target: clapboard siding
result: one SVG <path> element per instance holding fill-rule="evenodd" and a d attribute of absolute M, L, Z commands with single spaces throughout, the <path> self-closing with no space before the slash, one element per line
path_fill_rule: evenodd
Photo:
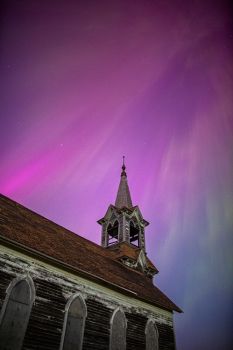
<path fill-rule="evenodd" d="M 57 284 L 38 278 L 34 280 L 36 291 L 36 299 L 32 309 L 31 315 L 23 346 L 24 350 L 28 349 L 47 350 L 55 350 L 59 349 L 63 324 L 64 312 L 66 301 L 62 294 L 62 288 Z"/>
<path fill-rule="evenodd" d="M 127 322 L 126 345 L 127 350 L 144 350 L 145 348 L 145 328 L 147 320 L 147 318 L 138 314 L 130 313 L 126 313 Z"/>
<path fill-rule="evenodd" d="M 110 319 L 112 312 L 111 310 L 107 308 L 104 304 L 91 298 L 86 299 L 87 311 L 87 315 L 84 334 L 83 350 L 105 350 L 109 349 L 110 324 Z"/>
<path fill-rule="evenodd" d="M 173 328 L 172 327 L 165 324 L 157 324 L 157 326 L 159 334 L 159 350 L 175 350 L 175 345 Z"/>
<path fill-rule="evenodd" d="M 62 332 L 65 313 L 65 306 L 70 297 L 78 291 L 80 287 L 77 283 L 69 282 L 66 277 L 62 275 L 56 276 L 51 272 L 47 271 L 40 267 L 31 274 L 35 287 L 36 296 L 33 304 L 22 350 L 59 350 Z M 111 304 L 109 296 L 107 302 L 101 299 L 101 295 L 96 295 L 90 294 L 86 291 L 84 296 L 87 308 L 87 316 L 85 326 L 83 344 L 83 350 L 109 350 L 110 332 L 110 320 L 114 311 L 117 307 L 115 299 Z M 133 308 L 128 307 L 126 311 L 122 305 L 127 320 L 126 343 L 126 350 L 145 350 L 145 330 L 147 319 L 152 316 L 146 315 L 145 310 L 143 315 Z M 26 262 L 20 259 L 14 260 L 12 258 L 4 263 L 0 261 L 0 311 L 6 296 L 6 292 L 7 288 L 16 276 L 21 276 L 26 275 Z M 156 323 L 159 333 L 159 350 L 175 350 L 173 329 L 170 322 L 164 323 Z"/>

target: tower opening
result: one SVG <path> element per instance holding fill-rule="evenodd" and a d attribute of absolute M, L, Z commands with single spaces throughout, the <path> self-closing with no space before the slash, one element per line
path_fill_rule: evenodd
<path fill-rule="evenodd" d="M 139 228 L 137 224 L 136 226 L 132 220 L 130 223 L 130 243 L 131 243 L 137 246 L 138 248 L 139 246 Z"/>
<path fill-rule="evenodd" d="M 107 244 L 108 246 L 114 244 L 118 242 L 118 231 L 119 225 L 118 221 L 115 221 L 113 225 L 111 224 L 109 224 L 107 229 L 108 237 L 108 244 Z"/>

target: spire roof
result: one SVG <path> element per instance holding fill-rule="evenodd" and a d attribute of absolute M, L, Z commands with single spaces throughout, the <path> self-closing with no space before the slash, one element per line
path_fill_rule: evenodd
<path fill-rule="evenodd" d="M 125 157 L 123 155 L 123 163 L 122 167 L 121 178 L 119 186 L 115 203 L 115 205 L 117 208 L 128 207 L 126 208 L 131 208 L 133 207 L 130 193 L 128 185 L 127 178 L 126 169 L 124 161 Z"/>

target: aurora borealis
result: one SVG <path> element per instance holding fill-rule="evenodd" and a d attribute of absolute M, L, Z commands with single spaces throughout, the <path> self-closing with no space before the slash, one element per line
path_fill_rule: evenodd
<path fill-rule="evenodd" d="M 146 231 L 147 253 L 160 272 L 154 281 L 185 313 L 174 316 L 178 350 L 230 350 L 232 345 L 232 327 L 233 263 L 232 259 L 233 171 L 232 152 L 233 148 L 232 49 L 233 36 L 229 2 L 225 1 L 156 1 L 122 1 L 50 1 L 3 1 L 1 33 L 1 86 L 0 191 L 5 195 L 63 226 L 95 242 L 100 242 L 100 228 L 96 222 L 104 215 L 109 203 L 114 203 L 120 178 L 122 156 L 126 155 L 126 167 L 133 204 L 138 204 L 145 218 L 150 224 Z"/>

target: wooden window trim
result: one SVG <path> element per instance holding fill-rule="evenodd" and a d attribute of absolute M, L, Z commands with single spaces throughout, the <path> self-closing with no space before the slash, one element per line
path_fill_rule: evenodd
<path fill-rule="evenodd" d="M 145 330 L 146 340 L 146 350 L 148 349 L 147 338 L 147 332 L 149 324 L 152 323 L 155 331 L 156 335 L 157 342 L 155 350 L 159 350 L 159 334 L 157 326 L 155 320 L 151 318 L 149 318 L 146 324 Z"/>
<path fill-rule="evenodd" d="M 84 334 L 86 317 L 87 317 L 87 307 L 84 299 L 82 295 L 78 292 L 78 293 L 73 294 L 68 300 L 65 307 L 65 312 L 63 325 L 62 332 L 61 340 L 59 350 L 63 350 L 64 343 L 66 331 L 68 317 L 69 309 L 73 301 L 77 298 L 79 298 L 83 306 L 84 312 L 83 319 L 83 323 L 82 332 L 80 337 L 81 341 L 81 349 L 82 347 Z"/>
<path fill-rule="evenodd" d="M 122 308 L 119 307 L 115 309 L 112 315 L 110 322 L 110 337 L 109 346 L 109 350 L 112 350 L 112 328 L 115 316 L 119 311 L 123 316 L 124 318 L 124 327 L 125 333 L 124 344 L 124 348 L 121 349 L 124 350 L 126 349 L 126 335 L 127 325 L 127 321 L 124 311 L 123 312 Z"/>
<path fill-rule="evenodd" d="M 25 275 L 27 276 L 19 276 L 13 279 L 9 285 L 6 291 L 6 295 L 2 307 L 0 314 L 0 325 L 1 331 L 6 325 L 7 324 L 4 324 L 5 315 L 8 320 L 8 321 L 5 322 L 9 322 L 9 314 L 7 312 L 9 311 L 8 308 L 12 293 L 17 286 L 19 284 L 22 282 L 26 283 L 29 290 L 29 297 L 27 300 L 27 311 L 25 316 L 24 314 L 24 317 L 23 322 L 24 326 L 20 333 L 20 337 L 17 340 L 17 344 L 14 344 L 14 349 L 16 345 L 18 350 L 22 348 L 25 337 L 27 330 L 28 325 L 30 318 L 32 306 L 34 302 L 36 293 L 35 294 L 35 289 L 33 281 L 29 274 Z M 14 340 L 14 337 L 12 333 L 10 334 L 2 332 L 1 337 L 3 334 L 3 340 L 5 337 L 5 341 L 11 341 L 6 335 L 10 337 L 12 335 Z M 10 304 L 11 306 L 15 303 L 20 303 L 20 301 L 15 301 L 17 300 L 12 299 L 12 303 Z M 12 349 L 12 344 L 11 342 L 10 348 Z M 14 319 L 12 319 L 13 323 Z"/>
<path fill-rule="evenodd" d="M 7 288 L 6 292 L 6 296 L 4 300 L 0 314 L 0 326 L 4 317 L 5 313 L 8 303 L 11 293 L 13 289 L 18 283 L 22 281 L 26 281 L 28 283 L 30 290 L 30 303 L 29 301 L 30 312 L 35 299 L 35 295 L 36 295 L 34 283 L 30 275 L 29 274 L 25 276 L 19 276 L 15 278 L 12 280 Z"/>

